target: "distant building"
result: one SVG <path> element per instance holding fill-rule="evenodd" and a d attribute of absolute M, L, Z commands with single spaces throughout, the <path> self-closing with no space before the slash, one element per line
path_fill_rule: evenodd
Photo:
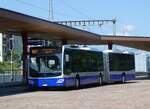
<path fill-rule="evenodd" d="M 3 38 L 1 33 L 0 36 L 0 62 L 3 62 Z"/>
<path fill-rule="evenodd" d="M 0 62 L 6 61 L 7 59 L 7 55 L 9 52 L 9 46 L 8 48 L 9 44 L 9 37 L 5 37 L 8 36 L 1 33 L 0 34 Z"/>
<path fill-rule="evenodd" d="M 18 36 L 14 36 L 13 34 L 12 38 L 13 36 L 13 45 L 12 45 L 14 50 L 18 52 L 22 53 L 22 52 L 23 48 L 22 50 L 23 46 L 22 41 L 22 37 Z"/>
<path fill-rule="evenodd" d="M 22 53 L 22 38 L 18 36 L 11 35 L 5 34 L 0 33 L 0 62 L 7 61 L 9 61 L 10 57 L 10 50 L 12 49 L 16 51 L 17 52 Z"/>
<path fill-rule="evenodd" d="M 20 59 L 23 51 L 22 37 L 8 34 L 4 34 L 0 33 L 0 62 L 6 61 L 10 61 L 10 55 L 11 49 L 14 51 L 18 52 L 20 55 Z M 29 38 L 28 43 L 29 46 L 48 46 L 49 42 L 44 40 L 37 39 L 31 38 Z"/>

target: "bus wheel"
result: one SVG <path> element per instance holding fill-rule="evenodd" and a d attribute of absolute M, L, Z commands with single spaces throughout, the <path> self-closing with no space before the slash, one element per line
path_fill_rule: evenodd
<path fill-rule="evenodd" d="M 80 86 L 80 82 L 79 77 L 76 77 L 75 82 L 75 87 L 77 90 Z"/>
<path fill-rule="evenodd" d="M 103 82 L 101 74 L 99 76 L 99 85 L 102 85 L 102 81 Z"/>
<path fill-rule="evenodd" d="M 126 77 L 124 73 L 122 76 L 122 83 L 125 83 L 126 81 Z"/>

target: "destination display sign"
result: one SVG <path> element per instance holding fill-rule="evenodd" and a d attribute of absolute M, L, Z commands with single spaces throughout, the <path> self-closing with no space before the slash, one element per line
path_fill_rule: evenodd
<path fill-rule="evenodd" d="M 53 52 L 57 50 L 53 48 L 43 48 L 39 47 L 41 48 L 35 47 L 31 48 L 30 49 L 30 54 L 33 55 L 44 55 L 53 53 Z"/>

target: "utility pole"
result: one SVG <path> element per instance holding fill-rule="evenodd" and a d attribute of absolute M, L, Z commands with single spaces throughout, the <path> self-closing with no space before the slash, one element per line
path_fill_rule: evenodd
<path fill-rule="evenodd" d="M 53 0 L 49 0 L 49 4 L 48 2 L 49 6 L 49 10 L 48 8 L 49 12 L 49 19 L 48 17 L 49 21 L 53 21 L 54 20 L 53 9 Z"/>
<path fill-rule="evenodd" d="M 113 24 L 113 35 L 116 36 L 116 18 L 115 18 L 112 20 Z"/>
<path fill-rule="evenodd" d="M 113 36 L 116 36 L 116 18 L 114 18 L 112 22 L 113 22 Z M 109 47 L 107 48 L 111 47 L 109 48 L 112 49 L 116 50 L 116 45 L 111 44 L 107 46 Z"/>

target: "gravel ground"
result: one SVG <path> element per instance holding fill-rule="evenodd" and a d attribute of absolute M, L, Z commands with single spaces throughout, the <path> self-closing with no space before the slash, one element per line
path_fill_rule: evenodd
<path fill-rule="evenodd" d="M 99 87 L 93 87 L 85 88 L 77 90 L 31 90 L 24 87 L 19 86 L 3 88 L 0 88 L 0 109 L 52 109 L 150 109 L 150 80 L 136 80 L 123 84 L 116 84 L 106 85 Z"/>

